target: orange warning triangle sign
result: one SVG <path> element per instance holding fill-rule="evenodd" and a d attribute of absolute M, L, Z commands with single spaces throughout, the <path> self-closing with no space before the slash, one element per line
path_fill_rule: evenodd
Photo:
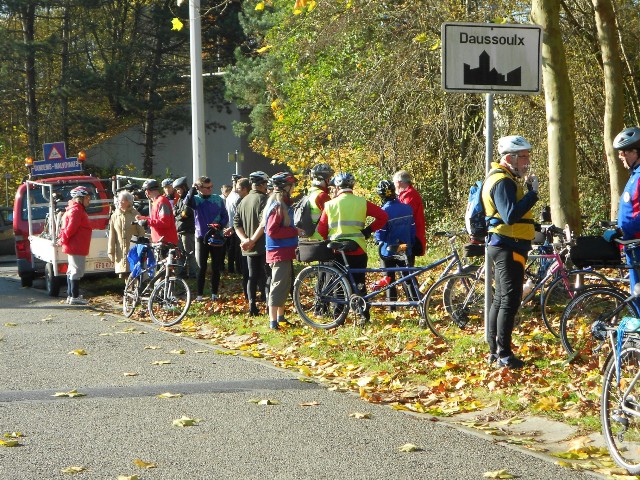
<path fill-rule="evenodd" d="M 49 159 L 53 160 L 56 159 L 62 159 L 63 157 L 56 147 L 54 145 L 54 148 L 53 146 L 49 155 Z"/>

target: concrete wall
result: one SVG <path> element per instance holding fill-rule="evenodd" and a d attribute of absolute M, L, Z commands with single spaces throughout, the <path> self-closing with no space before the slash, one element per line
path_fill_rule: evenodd
<path fill-rule="evenodd" d="M 239 173 L 244 176 L 256 170 L 262 170 L 271 175 L 284 168 L 270 164 L 268 159 L 251 151 L 245 138 L 240 138 L 234 135 L 232 129 L 232 121 L 246 121 L 246 113 L 240 112 L 233 104 L 221 110 L 209 106 L 205 108 L 205 122 L 223 125 L 214 131 L 207 130 L 206 149 L 207 162 L 205 174 L 212 178 L 215 186 L 214 193 L 218 193 L 221 184 L 231 184 L 231 176 L 236 170 L 236 164 L 228 162 L 228 153 L 238 151 L 244 153 L 245 161 L 238 164 Z M 144 151 L 143 137 L 139 127 L 134 127 L 92 148 L 87 151 L 87 163 L 104 167 L 134 165 L 135 170 L 127 173 L 133 176 L 142 176 L 143 155 Z M 189 122 L 187 129 L 158 138 L 155 151 L 153 176 L 158 178 L 187 176 L 190 183 L 193 170 L 192 162 L 191 126 Z"/>

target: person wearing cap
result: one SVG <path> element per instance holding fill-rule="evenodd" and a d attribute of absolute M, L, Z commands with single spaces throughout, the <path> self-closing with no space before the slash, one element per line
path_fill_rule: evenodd
<path fill-rule="evenodd" d="M 265 288 L 264 295 L 268 296 L 269 281 L 271 275 L 269 267 L 266 263 L 266 248 L 264 236 L 264 227 L 261 223 L 263 211 L 268 198 L 266 194 L 269 177 L 264 171 L 257 171 L 250 174 L 251 190 L 238 204 L 233 224 L 235 231 L 239 238 L 243 256 L 247 259 L 248 280 L 247 291 L 249 303 L 249 316 L 256 316 L 260 314 L 257 304 L 257 293 L 259 285 L 264 281 Z"/>
<path fill-rule="evenodd" d="M 353 268 L 362 269 L 367 268 L 368 256 L 366 252 L 366 241 L 372 233 L 383 227 L 388 221 L 388 214 L 378 206 L 353 193 L 353 188 L 355 184 L 355 177 L 349 172 L 340 172 L 334 176 L 334 184 L 338 189 L 337 196 L 325 204 L 317 227 L 317 231 L 323 239 L 338 240 L 350 240 L 356 243 L 357 247 L 353 251 L 345 252 L 349 266 Z M 353 292 L 362 296 L 366 295 L 366 273 L 353 273 L 353 278 L 358 288 L 358 292 Z M 369 320 L 369 310 L 367 309 L 363 312 L 364 320 Z M 367 217 L 371 217 L 375 220 L 370 225 L 366 226 Z M 336 260 L 341 263 L 345 262 L 341 255 L 336 255 Z"/>
<path fill-rule="evenodd" d="M 160 193 L 160 186 L 156 180 L 146 180 L 143 185 L 146 197 L 152 201 L 151 211 L 149 216 L 136 215 L 135 219 L 141 224 L 148 224 L 151 231 L 151 238 L 152 242 L 159 242 L 160 240 L 178 246 L 178 236 L 172 208 L 168 199 Z"/>
<path fill-rule="evenodd" d="M 67 303 L 71 305 L 85 305 L 89 303 L 79 293 L 79 283 L 85 272 L 86 258 L 89 254 L 92 232 L 91 224 L 86 210 L 91 203 L 91 195 L 88 188 L 83 186 L 77 186 L 70 191 L 71 198 L 62 219 L 58 242 L 64 252 L 68 257 L 67 282 Z"/>
<path fill-rule="evenodd" d="M 278 329 L 280 323 L 288 323 L 284 316 L 284 306 L 292 286 L 293 272 L 293 262 L 298 241 L 299 229 L 294 226 L 291 194 L 296 182 L 294 175 L 288 172 L 279 172 L 272 177 L 274 191 L 267 201 L 263 216 L 263 223 L 265 227 L 266 251 L 266 261 L 271 269 L 271 277 L 268 301 L 268 309 L 271 329 Z"/>
<path fill-rule="evenodd" d="M 324 210 L 324 205 L 332 198 L 329 192 L 330 180 L 335 172 L 328 164 L 324 163 L 313 167 L 310 171 L 311 186 L 308 193 L 309 203 L 310 201 L 311 218 L 317 227 L 322 211 Z M 321 239 L 320 235 L 316 232 L 309 238 L 314 239 Z"/>
<path fill-rule="evenodd" d="M 413 242 L 411 255 L 407 256 L 410 267 L 415 265 L 415 256 L 424 256 L 426 247 L 426 224 L 424 210 L 424 203 L 418 191 L 413 187 L 411 174 L 405 170 L 400 170 L 393 175 L 393 180 L 398 200 L 403 203 L 411 206 L 414 218 L 416 231 L 416 236 Z"/>
<path fill-rule="evenodd" d="M 197 288 L 197 301 L 202 301 L 209 257 L 211 257 L 211 278 L 210 283 L 212 300 L 218 300 L 220 279 L 224 255 L 224 228 L 228 223 L 228 215 L 223 198 L 213 193 L 213 183 L 209 177 L 201 176 L 192 187 L 186 198 L 186 204 L 192 208 L 195 216 L 196 258 L 198 265 Z"/>
<path fill-rule="evenodd" d="M 616 136 L 612 145 L 618 152 L 618 156 L 625 168 L 629 171 L 630 175 L 619 201 L 617 224 L 617 231 L 606 231 L 604 237 L 610 241 L 621 235 L 624 240 L 640 238 L 640 127 L 631 127 L 625 129 Z M 634 267 L 630 271 L 630 287 L 632 293 L 634 285 L 639 281 L 639 275 Z M 628 263 L 632 265 L 636 261 L 626 253 Z"/>
<path fill-rule="evenodd" d="M 178 197 L 173 186 L 173 178 L 165 178 L 161 183 L 164 193 L 164 195 L 170 202 L 172 209 Z"/>
<path fill-rule="evenodd" d="M 193 209 L 186 204 L 186 198 L 189 188 L 186 175 L 175 180 L 172 185 L 175 190 L 177 199 L 174 204 L 173 210 L 179 241 L 178 246 L 185 252 L 186 258 L 185 264 L 180 274 L 182 278 L 196 278 L 198 269 L 195 254 L 195 222 Z"/>
<path fill-rule="evenodd" d="M 490 171 L 484 182 L 482 190 L 482 200 L 488 220 L 488 256 L 494 268 L 495 291 L 488 317 L 487 336 L 490 351 L 488 359 L 488 364 L 513 369 L 523 368 L 524 362 L 513 354 L 511 343 L 515 317 L 520 306 L 523 291 L 524 275 L 528 253 L 535 235 L 535 228 L 532 208 L 538 200 L 539 181 L 535 174 L 530 173 L 530 156 L 531 144 L 519 134 L 500 138 L 498 142 L 499 162 L 492 162 Z"/>

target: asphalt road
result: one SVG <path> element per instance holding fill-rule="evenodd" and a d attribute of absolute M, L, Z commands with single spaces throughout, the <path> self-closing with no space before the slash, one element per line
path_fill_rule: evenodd
<path fill-rule="evenodd" d="M 253 359 L 222 354 L 210 344 L 159 331 L 153 325 L 136 323 L 81 307 L 70 307 L 47 296 L 43 290 L 22 288 L 10 267 L 0 268 L 0 437 L 7 432 L 22 432 L 19 448 L 0 447 L 0 480 L 74 478 L 117 479 L 119 475 L 138 475 L 140 479 L 450 479 L 481 479 L 486 471 L 505 470 L 521 479 L 560 480 L 595 478 L 592 474 L 576 472 L 554 465 L 552 461 L 488 440 L 426 417 L 418 417 L 367 403 L 350 394 L 332 392 L 316 384 L 301 381 L 294 373 L 277 369 Z M 196 426 L 176 427 L 171 424 L 182 416 L 199 419 Z M 75 389 L 87 396 L 72 398 L 51 396 Z M 399 447 L 410 442 L 422 450 L 408 453 L 399 452 Z M 61 471 L 69 466 L 82 466 L 85 470 L 75 476 Z M 157 466 L 146 470 L 133 464 L 136 458 Z M 370 412 L 370 420 L 350 417 L 353 412 Z M 164 392 L 183 394 L 176 398 L 157 398 Z M 258 405 L 251 400 L 272 400 L 275 405 Z M 69 354 L 81 348 L 87 355 Z"/>

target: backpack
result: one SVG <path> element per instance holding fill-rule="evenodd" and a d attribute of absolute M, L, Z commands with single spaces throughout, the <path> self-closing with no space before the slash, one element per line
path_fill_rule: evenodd
<path fill-rule="evenodd" d="M 315 232 L 316 226 L 316 222 L 313 221 L 312 217 L 310 199 L 308 195 L 304 195 L 302 198 L 293 204 L 293 225 L 298 228 L 300 228 L 304 233 L 300 236 L 310 237 Z"/>
<path fill-rule="evenodd" d="M 474 240 L 483 242 L 488 233 L 488 220 L 482 200 L 482 191 L 485 179 L 476 181 L 470 188 L 465 215 L 465 226 L 467 231 Z M 501 171 L 497 169 L 489 171 L 487 178 L 493 174 Z"/>

